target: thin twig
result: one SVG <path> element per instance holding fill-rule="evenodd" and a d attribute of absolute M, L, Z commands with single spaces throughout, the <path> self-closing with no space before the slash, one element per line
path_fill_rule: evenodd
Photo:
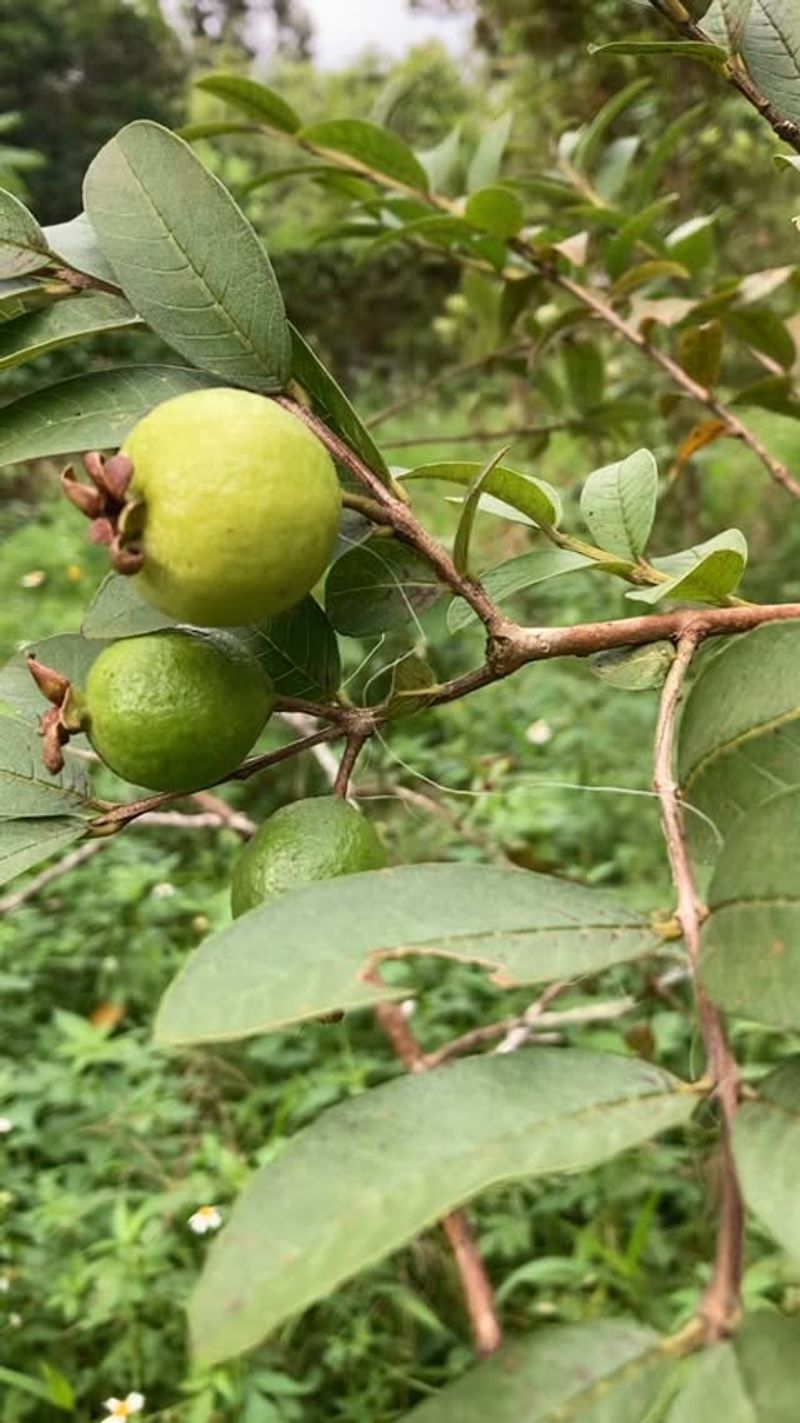
<path fill-rule="evenodd" d="M 638 1003 L 631 995 L 610 1001 L 550 1012 L 540 1008 L 538 1002 L 533 1004 L 521 1014 L 510 1016 L 505 1019 L 476 1028 L 447 1043 L 441 1048 L 426 1055 L 426 1065 L 432 1069 L 453 1058 L 473 1051 L 498 1038 L 505 1039 L 495 1051 L 505 1053 L 517 1050 L 535 1032 L 570 1026 L 582 1026 L 590 1023 L 611 1021 L 632 1011 Z M 561 983 L 550 987 L 553 989 L 547 1001 L 552 1001 L 557 992 L 564 992 L 571 984 Z"/>
<path fill-rule="evenodd" d="M 352 734 L 347 741 L 333 786 L 333 795 L 345 799 L 350 795 L 350 781 L 356 762 L 368 736 L 367 731 L 360 731 Z"/>
<path fill-rule="evenodd" d="M 500 442 L 506 439 L 530 436 L 547 435 L 568 429 L 573 422 L 563 421 L 545 424 L 523 425 L 497 430 L 482 429 L 458 433 L 428 436 L 422 435 L 412 438 L 388 439 L 383 442 L 386 448 L 403 448 L 417 446 L 462 443 L 487 443 Z"/>
<path fill-rule="evenodd" d="M 367 420 L 368 428 L 373 429 L 390 418 L 422 400 L 429 398 L 431 394 L 469 374 L 474 373 L 501 360 L 524 354 L 534 349 L 534 341 L 527 340 L 498 349 L 445 370 L 438 375 L 427 380 L 425 385 L 393 401 Z"/>
<path fill-rule="evenodd" d="M 709 1067 L 722 1113 L 722 1200 L 714 1272 L 699 1309 L 709 1343 L 725 1337 L 735 1329 L 742 1314 L 741 1290 L 743 1261 L 744 1209 L 732 1146 L 732 1124 L 739 1105 L 739 1070 L 727 1040 L 724 1021 L 699 981 L 701 946 L 700 929 L 705 912 L 700 899 L 687 846 L 683 814 L 674 767 L 677 718 L 687 675 L 697 647 L 698 637 L 688 628 L 678 642 L 677 654 L 664 685 L 656 730 L 653 785 L 660 801 L 663 831 L 677 900 L 677 912 L 694 978 L 696 1002 Z"/>

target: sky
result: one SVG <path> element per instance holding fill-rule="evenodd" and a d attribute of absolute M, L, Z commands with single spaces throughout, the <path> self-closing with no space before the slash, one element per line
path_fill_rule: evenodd
<path fill-rule="evenodd" d="M 323 68 L 335 68 L 345 64 L 370 48 L 392 57 L 402 56 L 412 47 L 431 38 L 438 38 L 458 53 L 466 49 L 473 22 L 466 16 L 433 16 L 410 11 L 405 0 L 303 0 L 314 24 L 314 48 L 317 61 Z"/>

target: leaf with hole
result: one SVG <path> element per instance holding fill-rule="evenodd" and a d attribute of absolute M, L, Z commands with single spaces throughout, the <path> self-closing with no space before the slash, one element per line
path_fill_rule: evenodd
<path fill-rule="evenodd" d="M 0 372 L 35 359 L 47 352 L 97 334 L 142 325 L 125 298 L 98 294 L 81 296 L 57 302 L 41 310 L 27 313 L 0 325 Z"/>
<path fill-rule="evenodd" d="M 752 1020 L 792 1030 L 800 1027 L 800 843 L 800 787 L 777 793 L 740 817 L 726 838 L 707 894 L 710 916 L 703 928 L 702 980 L 710 997 L 724 1010 Z"/>
<path fill-rule="evenodd" d="M 500 466 L 492 470 L 485 483 L 486 492 L 501 502 L 522 513 L 534 523 L 555 526 L 560 523 L 562 512 L 560 497 L 557 491 L 546 482 L 504 466 Z M 410 480 L 433 479 L 468 487 L 481 470 L 481 464 L 475 461 L 443 461 L 425 464 L 403 472 L 402 481 Z"/>
<path fill-rule="evenodd" d="M 403 989 L 372 981 L 366 970 L 384 957 L 433 956 L 482 965 L 498 985 L 509 988 L 598 973 L 612 964 L 639 960 L 656 951 L 660 942 L 647 921 L 606 893 L 540 874 L 480 865 L 434 864 L 408 866 L 313 884 L 251 912 L 209 939 L 191 956 L 163 999 L 157 1025 L 159 1040 L 174 1044 L 242 1038 L 342 1009 L 362 1007 L 406 995 Z"/>
<path fill-rule="evenodd" d="M 485 1361 L 404 1416 L 400 1423 L 506 1423 L 511 1418 L 517 1423 L 651 1423 L 650 1409 L 676 1365 L 657 1334 L 636 1322 L 619 1319 L 606 1319 L 571 1325 L 550 1325 L 526 1338 L 509 1340 L 492 1359 Z"/>
<path fill-rule="evenodd" d="M 278 94 L 249 77 L 222 73 L 211 73 L 196 81 L 196 87 L 221 99 L 251 119 L 288 134 L 294 134 L 301 126 L 301 119 L 288 103 Z"/>
<path fill-rule="evenodd" d="M 278 695 L 326 701 L 337 692 L 341 679 L 341 663 L 336 635 L 326 614 L 313 597 L 307 596 L 288 610 L 246 631 L 246 641 L 265 669 Z"/>
<path fill-rule="evenodd" d="M 678 774 L 684 801 L 710 819 L 724 836 L 760 803 L 783 788 L 800 785 L 800 620 L 766 624 L 744 635 L 728 640 L 704 665 L 687 698 L 679 729 Z M 694 816 L 690 820 L 699 853 L 708 858 L 716 849 Z"/>
<path fill-rule="evenodd" d="M 415 620 L 438 600 L 444 590 L 432 566 L 414 549 L 393 539 L 375 536 L 342 556 L 333 566 L 328 575 L 325 592 L 326 611 L 335 629 L 344 635 L 358 637 L 387 631 Z"/>
<path fill-rule="evenodd" d="M 593 561 L 581 554 L 559 549 L 543 549 L 520 555 L 504 562 L 482 574 L 480 580 L 485 590 L 494 601 L 502 606 L 516 594 L 545 581 L 571 573 L 596 567 Z M 477 621 L 477 615 L 468 603 L 456 597 L 450 604 L 447 617 L 448 630 L 456 632 Z"/>
<path fill-rule="evenodd" d="M 258 1343 L 281 1323 L 436 1222 L 449 1211 L 493 1184 L 556 1172 L 585 1169 L 688 1119 L 694 1107 L 694 1094 L 671 1075 L 635 1059 L 568 1049 L 551 1052 L 480 1057 L 452 1064 L 446 1071 L 406 1076 L 334 1107 L 288 1143 L 278 1158 L 256 1172 L 235 1205 L 228 1224 L 212 1246 L 190 1307 L 190 1328 L 196 1358 L 208 1366 Z"/>
<path fill-rule="evenodd" d="M 643 553 L 650 535 L 655 515 L 658 486 L 658 473 L 655 458 L 649 450 L 640 449 L 624 459 L 600 468 L 588 476 L 581 493 L 581 514 L 600 547 L 621 558 L 634 561 Z"/>
<path fill-rule="evenodd" d="M 702 544 L 677 554 L 651 560 L 653 566 L 661 572 L 669 575 L 668 580 L 651 588 L 631 590 L 626 596 L 631 599 L 652 605 L 667 599 L 681 602 L 719 604 L 735 591 L 744 573 L 747 562 L 747 543 L 738 529 L 729 529 Z"/>
<path fill-rule="evenodd" d="M 47 267 L 51 260 L 46 237 L 35 218 L 21 202 L 9 192 L 0 189 L 0 279 L 15 279 Z"/>
<path fill-rule="evenodd" d="M 52 386 L 34 391 L 0 408 L 0 465 L 94 449 L 117 449 L 132 427 L 154 407 L 166 400 L 189 391 L 216 386 L 219 382 L 201 372 L 186 368 L 152 365 L 112 369 L 76 376 Z"/>
<path fill-rule="evenodd" d="M 122 129 L 95 157 L 85 177 L 84 192 L 85 208 L 101 246 L 131 304 L 161 338 L 199 367 L 240 386 L 262 393 L 282 390 L 291 370 L 291 342 L 282 299 L 267 253 L 255 231 L 224 186 L 204 166 L 185 142 L 151 121 L 137 121 Z"/>

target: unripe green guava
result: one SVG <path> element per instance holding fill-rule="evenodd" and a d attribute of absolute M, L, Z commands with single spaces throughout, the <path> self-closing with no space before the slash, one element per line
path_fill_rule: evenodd
<path fill-rule="evenodd" d="M 384 867 L 387 861 L 384 847 L 372 824 L 356 809 L 341 799 L 331 796 L 300 800 L 280 808 L 260 828 L 239 855 L 234 868 L 231 887 L 232 912 L 235 917 L 296 887 L 320 880 Z"/>
<path fill-rule="evenodd" d="M 101 652 L 90 669 L 85 692 L 86 729 L 92 745 L 104 763 L 132 784 L 154 790 L 190 792 L 223 779 L 238 767 L 258 737 L 274 706 L 275 695 L 264 669 L 231 634 L 171 629 L 115 642 Z"/>
<path fill-rule="evenodd" d="M 323 445 L 298 419 L 271 400 L 236 388 L 197 390 L 162 403 L 141 420 L 129 434 L 122 451 L 135 465 L 128 498 L 143 501 L 128 525 L 145 558 L 135 581 L 149 602 L 186 623 L 215 627 L 256 623 L 295 604 L 313 588 L 330 561 L 339 527 L 341 493 L 334 465 Z"/>

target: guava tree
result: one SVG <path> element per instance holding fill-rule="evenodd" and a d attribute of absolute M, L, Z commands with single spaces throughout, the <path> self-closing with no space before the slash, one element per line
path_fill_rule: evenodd
<path fill-rule="evenodd" d="M 188 1311 L 195 1358 L 208 1365 L 236 1356 L 374 1261 L 440 1221 L 455 1257 L 478 1355 L 493 1356 L 409 1415 L 433 1423 L 518 1419 L 688 1423 L 706 1413 L 783 1423 L 798 1411 L 800 1320 L 781 1310 L 743 1311 L 743 1251 L 748 1214 L 792 1257 L 800 1254 L 800 1063 L 791 1050 L 800 1020 L 800 603 L 753 602 L 737 593 L 748 559 L 744 533 L 728 527 L 701 544 L 649 557 L 663 480 L 635 425 L 658 402 L 681 471 L 704 445 L 736 439 L 795 516 L 800 480 L 747 421 L 752 406 L 797 416 L 784 267 L 706 283 L 708 219 L 672 226 L 658 184 L 687 127 L 681 120 L 641 152 L 613 126 L 636 111 L 647 81 L 634 80 L 584 130 L 564 137 L 552 171 L 517 175 L 504 164 L 513 117 L 501 115 L 468 153 L 456 133 L 419 155 L 388 128 L 338 116 L 310 126 L 278 95 L 249 80 L 214 74 L 201 82 L 234 110 L 202 135 L 247 127 L 283 152 L 279 170 L 337 193 L 342 230 L 377 249 L 396 242 L 443 252 L 492 305 L 495 343 L 459 373 L 535 366 L 542 440 L 564 425 L 614 443 L 613 457 L 581 479 L 580 521 L 565 518 L 559 492 L 496 449 L 488 456 L 397 469 L 286 314 L 265 247 L 238 205 L 182 138 L 149 121 L 129 124 L 98 153 L 85 176 L 85 214 L 46 229 L 10 194 L 0 198 L 0 365 L 7 367 L 104 330 L 148 326 L 176 352 L 176 363 L 99 370 L 31 393 L 0 409 L 0 459 L 4 464 L 83 453 L 85 474 L 67 468 L 63 488 L 111 554 L 112 570 L 89 606 L 81 634 L 54 637 L 15 657 L 0 676 L 0 865 L 7 880 L 77 841 L 121 833 L 137 818 L 203 786 L 253 775 L 325 742 L 342 747 L 331 802 L 269 823 L 243 855 L 233 923 L 203 942 L 163 997 L 156 1038 L 176 1048 L 242 1039 L 344 1012 L 373 1012 L 408 1073 L 325 1112 L 254 1174 L 209 1255 Z M 466 698 L 547 659 L 583 658 L 616 689 L 660 688 L 652 771 L 676 903 L 654 922 L 602 890 L 499 866 L 439 863 L 382 868 L 382 849 L 353 802 L 360 752 L 394 722 Z M 503 1342 L 499 1311 L 463 1207 L 492 1184 L 590 1168 L 667 1130 L 680 1137 L 695 1112 L 714 1113 L 720 1158 L 717 1251 L 691 1319 L 670 1337 L 613 1316 Z M 522 1043 L 563 987 L 629 964 L 657 976 L 666 964 L 689 988 L 703 1055 L 691 1082 L 653 1062 L 580 1048 L 486 1052 L 497 1039 Z M 800 162 L 800 16 L 783 0 L 720 0 L 691 7 L 663 0 L 655 7 L 678 26 L 638 49 L 713 69 L 763 114 Z M 430 1052 L 411 1030 L 395 968 L 433 956 L 482 967 L 500 992 L 531 985 L 540 995 L 522 1018 L 502 1016 Z M 561 576 L 592 577 L 598 617 L 584 624 L 526 627 L 512 617 L 516 594 Z M 408 650 L 389 664 L 381 700 L 344 693 L 337 636 L 362 637 L 411 628 Z M 415 640 L 419 613 L 445 598 L 455 662 L 465 628 L 483 625 L 485 659 L 445 678 Z M 737 1016 L 785 1035 L 785 1061 L 765 1078 L 744 1085 L 727 1026 Z M 495 568 L 477 566 L 472 532 L 485 513 L 525 524 L 532 548 Z M 459 497 L 455 536 L 445 545 L 422 524 L 413 499 L 420 483 Z M 101 759 L 153 794 L 99 803 L 87 778 L 86 734 Z M 271 711 L 313 716 L 316 728 L 277 752 L 246 755 Z M 611 47 L 636 52 L 635 36 Z"/>

